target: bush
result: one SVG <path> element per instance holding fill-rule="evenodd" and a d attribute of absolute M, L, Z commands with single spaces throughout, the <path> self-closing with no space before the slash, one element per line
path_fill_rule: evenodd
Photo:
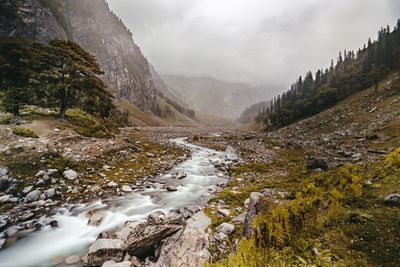
<path fill-rule="evenodd" d="M 28 138 L 39 138 L 39 137 L 36 133 L 31 130 L 27 128 L 21 127 L 13 127 L 12 129 L 12 133 L 16 135 Z"/>
<path fill-rule="evenodd" d="M 108 131 L 106 127 L 98 123 L 94 118 L 94 117 L 83 111 L 79 109 L 68 109 L 66 112 L 66 117 L 68 122 L 72 124 L 72 128 L 79 134 L 87 137 L 104 138 L 112 136 Z"/>

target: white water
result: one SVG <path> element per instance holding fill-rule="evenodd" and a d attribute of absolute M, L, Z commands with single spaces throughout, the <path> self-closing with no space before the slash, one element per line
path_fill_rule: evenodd
<path fill-rule="evenodd" d="M 174 142 L 188 148 L 192 151 L 192 157 L 177 166 L 167 174 L 159 178 L 167 183 L 172 182 L 176 184 L 178 191 L 174 192 L 168 192 L 164 189 L 150 188 L 127 195 L 102 202 L 100 201 L 87 205 L 83 205 L 79 209 L 72 212 L 64 210 L 58 215 L 52 217 L 58 221 L 59 227 L 55 229 L 49 226 L 42 230 L 33 233 L 19 241 L 9 248 L 0 251 L 0 267 L 11 267 L 50 266 L 53 258 L 57 256 L 67 256 L 75 254 L 83 255 L 101 232 L 111 229 L 128 221 L 145 220 L 150 213 L 160 210 L 166 213 L 198 202 L 209 189 L 222 180 L 215 175 L 217 171 L 214 167 L 215 163 L 233 159 L 235 155 L 230 151 L 223 153 L 190 144 L 183 139 L 175 139 Z M 87 225 L 88 221 L 87 212 L 99 209 L 103 210 L 105 215 L 100 225 L 96 227 Z M 176 173 L 182 169 L 188 176 L 178 181 L 170 175 Z"/>

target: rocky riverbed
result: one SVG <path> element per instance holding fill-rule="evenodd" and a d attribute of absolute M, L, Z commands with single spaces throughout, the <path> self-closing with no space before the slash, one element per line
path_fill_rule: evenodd
<path fill-rule="evenodd" d="M 225 186 L 230 176 L 229 169 L 232 164 L 236 164 L 238 160 L 230 148 L 224 153 L 189 144 L 182 139 L 175 139 L 173 143 L 191 151 L 191 157 L 176 166 L 166 174 L 139 182 L 143 186 L 135 187 L 125 185 L 121 187 L 117 184 L 108 186 L 118 188 L 124 195 L 101 200 L 90 204 L 66 204 L 61 207 L 55 203 L 49 201 L 47 195 L 55 193 L 50 189 L 44 192 L 33 188 L 24 188 L 26 194 L 25 201 L 37 209 L 46 209 L 48 213 L 37 219 L 34 213 L 29 211 L 19 223 L 7 228 L 2 234 L 3 249 L 0 253 L 0 263 L 18 266 L 56 265 L 62 263 L 73 266 L 137 266 L 172 266 L 169 264 L 198 264 L 208 261 L 210 257 L 208 250 L 208 238 L 204 230 L 210 221 L 202 211 L 209 198 Z M 65 179 L 73 181 L 79 176 L 74 170 L 66 170 L 63 174 Z M 53 171 L 49 170 L 38 174 L 51 177 Z M 4 227 L 8 225 L 6 216 Z M 2 174 L 6 175 L 5 168 Z"/>

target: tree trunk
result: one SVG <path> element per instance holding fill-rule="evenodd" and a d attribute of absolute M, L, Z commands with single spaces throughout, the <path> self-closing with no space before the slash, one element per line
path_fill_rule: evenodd
<path fill-rule="evenodd" d="M 65 115 L 67 108 L 67 96 L 66 89 L 64 88 L 60 90 L 60 118 L 61 120 L 65 120 Z"/>

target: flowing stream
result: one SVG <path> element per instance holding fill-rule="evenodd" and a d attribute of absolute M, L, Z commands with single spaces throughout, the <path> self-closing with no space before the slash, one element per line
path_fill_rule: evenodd
<path fill-rule="evenodd" d="M 210 191 L 215 190 L 218 183 L 227 182 L 225 178 L 218 177 L 218 172 L 214 165 L 223 162 L 228 163 L 236 158 L 234 152 L 229 149 L 224 153 L 190 144 L 181 138 L 172 141 L 191 150 L 192 157 L 178 165 L 167 174 L 157 178 L 151 188 L 139 190 L 123 196 L 97 202 L 86 205 L 81 205 L 71 210 L 61 209 L 52 218 L 58 221 L 58 228 L 47 226 L 42 230 L 33 232 L 17 242 L 9 248 L 0 251 L 0 267 L 9 267 L 51 266 L 54 257 L 86 254 L 88 248 L 96 239 L 101 232 L 117 227 L 127 221 L 145 221 L 150 213 L 157 211 L 162 211 L 166 213 L 194 204 L 206 201 Z M 87 212 L 101 210 L 104 214 L 100 226 L 89 226 Z M 184 179 L 177 180 L 172 176 L 182 169 L 187 175 Z M 168 185 L 175 185 L 178 191 L 170 192 L 162 188 L 164 183 Z"/>

